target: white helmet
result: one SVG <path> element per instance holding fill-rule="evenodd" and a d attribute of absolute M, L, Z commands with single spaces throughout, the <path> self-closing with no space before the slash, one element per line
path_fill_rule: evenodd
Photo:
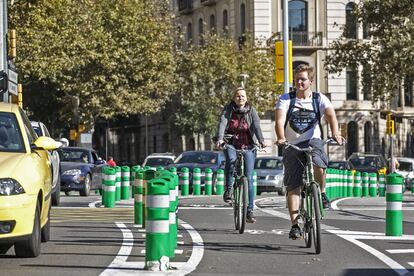
<path fill-rule="evenodd" d="M 65 147 L 69 146 L 69 143 L 68 139 L 64 138 L 60 138 L 59 141 L 61 142 L 63 147 Z"/>

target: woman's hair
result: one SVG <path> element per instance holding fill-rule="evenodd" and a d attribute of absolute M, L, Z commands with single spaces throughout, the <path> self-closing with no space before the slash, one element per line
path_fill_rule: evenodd
<path fill-rule="evenodd" d="M 242 90 L 246 92 L 246 89 L 242 87 L 236 87 L 233 92 L 233 98 L 235 96 L 237 92 Z"/>

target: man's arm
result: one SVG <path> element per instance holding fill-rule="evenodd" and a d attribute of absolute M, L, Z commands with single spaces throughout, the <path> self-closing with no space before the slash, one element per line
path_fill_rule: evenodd
<path fill-rule="evenodd" d="M 275 124 L 276 140 L 276 144 L 280 144 L 286 141 L 284 127 L 286 119 L 286 111 L 282 109 L 276 109 L 275 112 Z"/>
<path fill-rule="evenodd" d="M 338 122 L 337 120 L 335 111 L 333 107 L 328 107 L 330 108 L 325 109 L 324 114 L 327 121 L 331 130 L 332 134 L 332 138 L 341 145 L 343 143 L 344 139 L 340 134 L 338 128 Z"/>

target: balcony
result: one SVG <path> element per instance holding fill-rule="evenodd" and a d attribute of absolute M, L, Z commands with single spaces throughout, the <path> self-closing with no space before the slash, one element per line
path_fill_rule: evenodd
<path fill-rule="evenodd" d="M 289 32 L 289 39 L 292 40 L 293 46 L 301 46 L 314 47 L 318 47 L 322 46 L 322 32 L 314 32 L 296 31 L 293 31 Z M 283 39 L 283 35 L 281 32 L 277 32 L 274 38 L 276 40 L 281 40 Z"/>
<path fill-rule="evenodd" d="M 206 6 L 217 4 L 215 3 L 218 1 L 214 0 L 200 0 L 201 4 L 205 5 Z"/>
<path fill-rule="evenodd" d="M 178 0 L 178 11 L 182 14 L 188 14 L 192 12 L 193 8 L 193 0 Z"/>

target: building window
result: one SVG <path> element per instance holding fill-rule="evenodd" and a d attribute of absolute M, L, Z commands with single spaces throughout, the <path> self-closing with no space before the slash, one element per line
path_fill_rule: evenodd
<path fill-rule="evenodd" d="M 228 14 L 227 10 L 224 10 L 223 13 L 223 34 L 227 35 L 228 33 Z"/>
<path fill-rule="evenodd" d="M 351 2 L 347 4 L 345 9 L 346 13 L 346 23 L 344 31 L 344 36 L 347 38 L 352 39 L 356 39 L 357 37 L 357 18 L 354 12 L 356 7 L 355 3 Z"/>
<path fill-rule="evenodd" d="M 367 100 L 372 100 L 372 84 L 371 67 L 368 63 L 366 66 L 365 64 L 362 73 L 362 81 L 363 85 L 362 87 L 363 95 L 363 99 L 369 101 Z"/>
<path fill-rule="evenodd" d="M 289 1 L 288 8 L 288 12 L 289 20 L 288 24 L 289 30 L 289 36 L 292 41 L 294 45 L 304 45 L 308 40 L 308 25 L 307 2 L 300 0 L 293 0 Z"/>
<path fill-rule="evenodd" d="M 365 152 L 372 152 L 373 150 L 372 140 L 373 136 L 372 127 L 372 123 L 370 122 L 366 122 L 364 126 L 364 146 Z"/>
<path fill-rule="evenodd" d="M 346 90 L 347 100 L 357 100 L 357 73 L 355 69 L 356 68 L 348 67 L 346 70 Z"/>
<path fill-rule="evenodd" d="M 210 31 L 215 32 L 216 28 L 216 21 L 215 16 L 213 13 L 210 17 L 210 23 L 209 21 L 210 25 Z"/>
<path fill-rule="evenodd" d="M 358 139 L 359 141 L 358 132 L 358 126 L 356 122 L 352 121 L 347 126 L 347 142 L 346 144 L 347 150 L 346 154 L 348 158 L 353 152 L 358 152 Z"/>
<path fill-rule="evenodd" d="M 192 29 L 192 23 L 188 23 L 187 28 L 187 42 L 191 42 L 193 38 Z"/>
<path fill-rule="evenodd" d="M 199 41 L 199 45 L 203 45 L 204 41 L 203 43 L 203 20 L 201 17 L 198 22 L 198 27 Z"/>
<path fill-rule="evenodd" d="M 404 85 L 404 98 L 405 106 L 414 106 L 413 96 L 414 90 L 413 92 L 414 86 L 414 77 L 412 76 L 408 76 L 405 78 Z"/>
<path fill-rule="evenodd" d="M 246 28 L 246 13 L 245 4 L 241 4 L 240 9 L 240 27 L 241 33 L 240 33 L 241 35 L 245 34 Z"/>

